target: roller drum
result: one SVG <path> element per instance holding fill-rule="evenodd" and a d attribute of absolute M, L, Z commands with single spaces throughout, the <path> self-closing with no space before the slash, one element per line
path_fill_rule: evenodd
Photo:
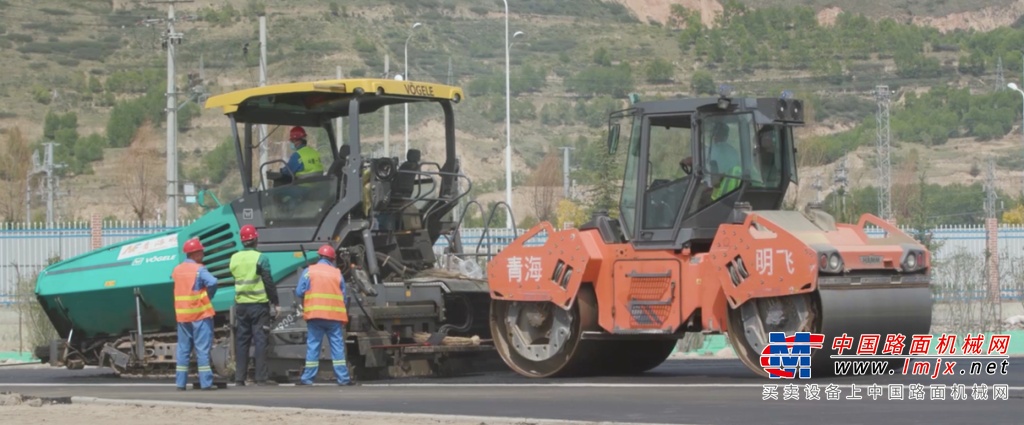
<path fill-rule="evenodd" d="M 856 285 L 819 287 L 822 316 L 821 333 L 825 334 L 825 342 L 821 350 L 816 350 L 812 358 L 812 367 L 815 376 L 830 376 L 834 374 L 834 360 L 830 356 L 840 354 L 831 347 L 835 338 L 845 334 L 852 338 L 852 349 L 844 350 L 842 355 L 856 355 L 863 334 L 879 334 L 879 339 L 874 354 L 881 355 L 888 334 L 904 336 L 902 350 L 897 354 L 908 355 L 913 334 L 930 334 L 933 301 L 930 289 L 927 284 L 902 286 L 905 284 L 885 284 L 881 285 Z M 895 359 L 898 363 L 902 364 L 902 359 Z"/>
<path fill-rule="evenodd" d="M 932 299 L 928 283 L 916 283 L 856 284 L 844 283 L 840 284 L 821 285 L 812 293 L 750 299 L 735 309 L 729 309 L 729 340 L 741 361 L 753 372 L 763 377 L 770 376 L 760 362 L 771 332 L 781 332 L 788 336 L 801 332 L 824 334 L 822 348 L 812 350 L 811 366 L 813 378 L 835 376 L 835 360 L 831 356 L 841 354 L 832 348 L 834 340 L 844 334 L 851 339 L 848 347 L 841 355 L 856 355 L 863 335 L 879 335 L 873 355 L 883 355 L 887 335 L 903 335 L 902 348 L 884 354 L 908 354 L 913 334 L 930 334 Z M 902 358 L 893 358 L 888 366 L 898 369 L 903 364 Z"/>

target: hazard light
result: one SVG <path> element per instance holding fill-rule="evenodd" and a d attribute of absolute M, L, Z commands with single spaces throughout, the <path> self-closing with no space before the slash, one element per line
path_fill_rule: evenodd
<path fill-rule="evenodd" d="M 820 272 L 834 274 L 842 273 L 844 269 L 844 262 L 838 252 L 833 251 L 829 252 L 819 253 L 818 267 Z"/>
<path fill-rule="evenodd" d="M 802 101 L 793 98 L 793 93 L 788 90 L 784 90 L 780 95 L 777 101 L 775 111 L 776 109 L 775 120 L 793 122 L 804 122 L 804 117 Z"/>
<path fill-rule="evenodd" d="M 901 269 L 905 272 L 913 272 L 918 271 L 924 268 L 924 252 L 920 250 L 912 249 L 905 252 L 903 260 L 901 262 Z"/>

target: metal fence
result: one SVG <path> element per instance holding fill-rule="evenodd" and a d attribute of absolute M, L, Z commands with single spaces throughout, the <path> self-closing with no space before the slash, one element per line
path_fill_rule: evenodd
<path fill-rule="evenodd" d="M 46 266 L 48 259 L 55 257 L 66 259 L 89 252 L 91 248 L 91 230 L 89 222 L 76 222 L 47 227 L 41 223 L 0 225 L 0 304 L 12 302 L 16 296 L 19 277 L 30 276 Z M 932 253 L 936 264 L 935 279 L 946 290 L 937 294 L 938 301 L 948 298 L 984 298 L 984 285 L 977 287 L 972 283 L 965 281 L 962 268 L 967 268 L 969 272 L 983 273 L 987 256 L 985 234 L 983 226 L 954 226 L 932 229 L 933 240 L 942 245 Z M 1004 300 L 1020 300 L 1024 292 L 1021 285 L 1024 280 L 1024 225 L 1000 225 L 998 236 L 1000 274 L 1002 282 L 1002 296 Z M 510 228 L 488 229 L 486 236 L 481 228 L 462 229 L 460 240 L 465 252 L 497 253 L 515 238 Z M 175 229 L 156 222 L 107 222 L 102 223 L 102 246 L 152 234 Z M 449 241 L 442 237 L 435 246 L 435 252 L 442 253 L 449 245 Z M 529 241 L 528 245 L 544 244 L 547 236 L 542 233 Z M 527 229 L 517 229 L 515 235 L 523 235 Z M 879 235 L 880 230 L 870 230 L 868 234 Z"/>

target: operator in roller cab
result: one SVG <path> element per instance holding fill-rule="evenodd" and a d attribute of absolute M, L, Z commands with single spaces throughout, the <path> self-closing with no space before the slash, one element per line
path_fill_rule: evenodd
<path fill-rule="evenodd" d="M 712 200 L 717 199 L 736 188 L 740 184 L 741 166 L 740 155 L 736 145 L 738 138 L 730 139 L 730 132 L 729 125 L 724 121 L 714 121 L 711 127 L 710 137 L 711 143 L 706 143 L 707 148 L 706 153 L 708 160 L 711 186 L 716 189 L 712 192 Z M 689 156 L 680 161 L 680 165 L 686 170 L 692 169 L 693 157 Z"/>

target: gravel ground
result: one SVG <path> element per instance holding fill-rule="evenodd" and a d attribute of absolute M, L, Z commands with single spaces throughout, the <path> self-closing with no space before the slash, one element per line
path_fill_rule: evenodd
<path fill-rule="evenodd" d="M 407 415 L 376 413 L 310 411 L 301 409 L 248 409 L 241 406 L 219 406 L 223 408 L 163 406 L 83 404 L 49 401 L 13 394 L 0 394 L 0 416 L 5 424 L 49 424 L 106 425 L 125 422 L 132 418 L 145 418 L 146 425 L 179 425 L 183 423 L 210 423 L 220 425 L 238 425 L 340 423 L 351 425 L 511 425 L 598 424 L 594 422 L 581 422 L 484 418 L 467 416 L 463 419 L 455 417 L 428 417 L 424 415 Z"/>
<path fill-rule="evenodd" d="M 19 323 L 18 312 L 16 308 L 8 307 L 0 307 L 0 352 L 5 351 L 16 351 L 20 349 L 26 349 L 29 344 L 25 341 L 28 338 L 27 329 L 23 329 L 22 339 L 19 339 Z"/>

